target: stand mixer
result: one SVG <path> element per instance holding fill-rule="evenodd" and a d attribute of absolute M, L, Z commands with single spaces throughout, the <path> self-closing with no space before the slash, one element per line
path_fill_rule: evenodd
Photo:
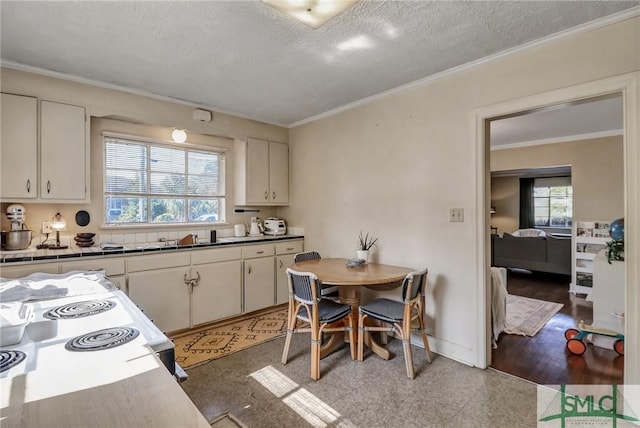
<path fill-rule="evenodd" d="M 10 223 L 10 231 L 2 231 L 1 240 L 2 249 L 7 250 L 23 250 L 28 248 L 31 243 L 32 237 L 32 232 L 26 228 L 26 211 L 24 206 L 17 204 L 7 206 L 6 215 Z"/>

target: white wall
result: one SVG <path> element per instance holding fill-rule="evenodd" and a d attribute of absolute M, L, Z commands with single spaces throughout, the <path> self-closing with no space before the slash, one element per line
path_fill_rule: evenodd
<path fill-rule="evenodd" d="M 640 22 L 638 18 L 556 41 L 407 89 L 345 112 L 291 129 L 290 136 L 292 172 L 291 206 L 280 211 L 291 224 L 305 227 L 305 248 L 318 250 L 325 257 L 353 257 L 358 232 L 362 229 L 380 238 L 376 256 L 379 262 L 429 269 L 428 330 L 439 353 L 470 364 L 482 364 L 483 345 L 477 338 L 478 301 L 483 299 L 478 282 L 477 230 L 486 226 L 477 222 L 477 200 L 485 196 L 478 193 L 476 165 L 482 154 L 478 152 L 474 112 L 477 108 L 639 70 Z M 449 223 L 449 208 L 465 208 L 464 223 Z"/>

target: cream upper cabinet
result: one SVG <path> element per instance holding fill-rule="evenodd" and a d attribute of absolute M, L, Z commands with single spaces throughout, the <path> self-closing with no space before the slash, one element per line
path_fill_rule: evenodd
<path fill-rule="evenodd" d="M 86 133 L 86 115 L 84 107 L 48 101 L 41 101 L 41 167 L 40 198 L 48 200 L 83 201 L 87 199 L 88 185 L 87 181 L 88 161 L 88 141 Z"/>
<path fill-rule="evenodd" d="M 246 142 L 236 142 L 234 149 L 235 163 L 236 205 L 287 205 L 289 201 L 289 161 L 288 144 L 273 142 L 249 137 Z"/>
<path fill-rule="evenodd" d="M 37 138 L 37 99 L 32 97 L 1 93 L 1 113 L 0 164 L 1 168 L 0 177 L 0 196 L 3 200 L 22 199 L 33 199 L 37 198 L 38 143 Z"/>
<path fill-rule="evenodd" d="M 16 201 L 74 203 L 89 201 L 89 141 L 87 137 L 87 121 L 84 107 L 42 100 L 38 114 L 38 98 L 2 93 L 1 133 L 0 150 L 1 175 L 0 200 L 7 202 Z"/>
<path fill-rule="evenodd" d="M 269 142 L 269 177 L 271 202 L 277 205 L 287 205 L 289 202 L 289 152 L 288 145 L 283 143 Z"/>

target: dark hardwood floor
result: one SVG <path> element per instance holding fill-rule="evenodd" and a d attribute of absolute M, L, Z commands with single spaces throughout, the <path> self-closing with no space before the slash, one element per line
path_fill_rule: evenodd
<path fill-rule="evenodd" d="M 539 384 L 623 384 L 623 375 L 624 357 L 619 355 L 614 351 L 589 344 L 585 353 L 581 356 L 573 355 L 566 349 L 565 330 L 569 328 L 575 328 L 578 321 L 583 320 L 590 325 L 592 321 L 592 303 L 586 301 L 585 296 L 577 296 L 568 292 L 571 278 L 569 276 L 538 273 L 530 273 L 509 271 L 507 285 L 508 293 L 537 299 L 561 303 L 565 306 L 533 337 L 503 334 L 499 336 L 497 349 L 492 350 L 492 367 L 496 369 Z"/>

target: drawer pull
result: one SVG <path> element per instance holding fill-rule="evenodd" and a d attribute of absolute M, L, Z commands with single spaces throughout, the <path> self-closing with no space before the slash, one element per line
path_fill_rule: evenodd
<path fill-rule="evenodd" d="M 47 193 L 50 193 L 51 189 L 51 184 L 49 179 L 47 182 Z"/>
<path fill-rule="evenodd" d="M 264 194 L 264 199 L 267 200 L 268 200 L 268 193 L 266 190 Z"/>
<path fill-rule="evenodd" d="M 287 247 L 286 249 L 287 251 L 291 251 L 295 249 L 292 247 Z"/>
<path fill-rule="evenodd" d="M 30 179 L 28 179 L 26 185 L 27 194 L 28 193 L 30 193 L 30 187 L 31 187 L 30 183 Z"/>
<path fill-rule="evenodd" d="M 264 254 L 264 253 L 263 249 L 262 251 L 257 251 L 256 254 Z"/>
<path fill-rule="evenodd" d="M 283 263 L 281 259 L 279 262 L 280 267 L 279 265 L 279 267 L 282 268 L 283 267 Z"/>
<path fill-rule="evenodd" d="M 272 194 L 272 199 L 275 200 L 276 198 L 276 194 L 275 190 Z"/>

